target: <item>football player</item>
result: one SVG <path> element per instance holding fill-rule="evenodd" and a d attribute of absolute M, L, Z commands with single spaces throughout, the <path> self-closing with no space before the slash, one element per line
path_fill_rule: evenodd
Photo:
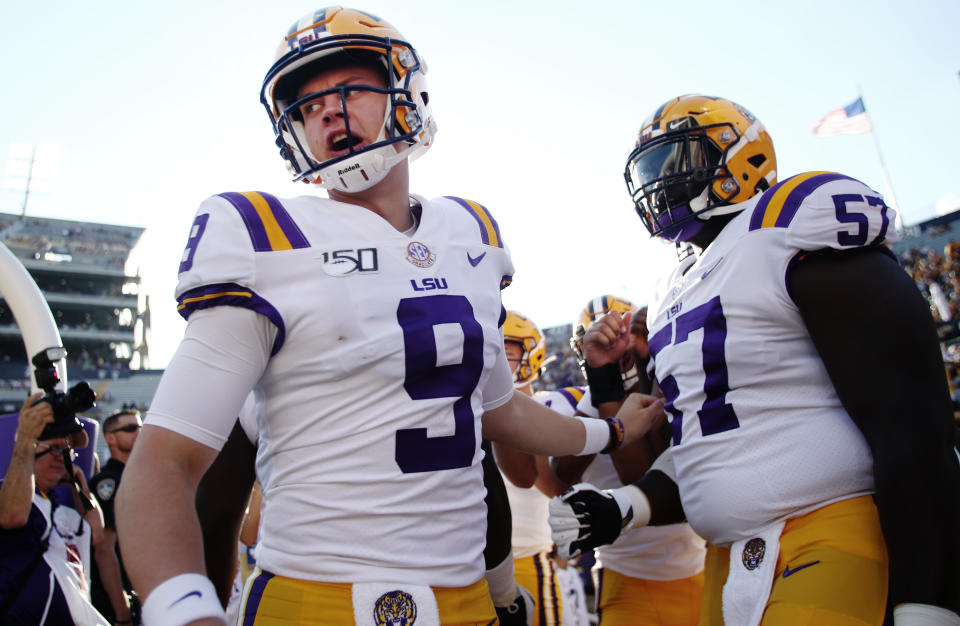
<path fill-rule="evenodd" d="M 744 108 L 724 98 L 688 95 L 667 101 L 644 123 L 624 174 L 638 213 L 651 234 L 669 242 L 690 242 L 698 254 L 687 259 L 661 283 L 649 308 L 651 371 L 666 397 L 674 445 L 637 484 L 602 493 L 590 488 L 572 490 L 565 503 L 551 502 L 565 547 L 576 550 L 611 541 L 626 525 L 661 524 L 686 518 L 700 535 L 723 549 L 724 558 L 708 559 L 705 621 L 744 624 L 823 623 L 882 623 L 889 592 L 897 624 L 960 624 L 960 465 L 951 445 L 951 408 L 937 337 L 926 303 L 887 247 L 896 239 L 892 212 L 877 193 L 857 180 L 834 172 L 807 172 L 778 182 L 773 144 L 764 126 Z M 617 401 L 612 358 L 627 339 L 624 323 L 610 316 L 585 338 L 586 360 L 605 400 Z"/>
<path fill-rule="evenodd" d="M 331 6 L 304 16 L 288 30 L 262 85 L 261 99 L 272 122 L 280 152 L 298 181 L 327 189 L 328 199 L 311 194 L 283 201 L 263 192 L 223 193 L 204 200 L 196 214 L 179 270 L 178 308 L 188 322 L 182 342 L 165 371 L 118 494 L 120 540 L 135 587 L 145 595 L 143 617 L 145 624 L 223 623 L 224 614 L 212 582 L 205 576 L 201 535 L 194 504 L 197 484 L 231 431 L 244 399 L 255 388 L 263 397 L 256 466 L 263 497 L 256 575 L 245 585 L 245 620 L 343 624 L 355 621 L 417 619 L 418 624 L 488 623 L 497 618 L 484 577 L 485 514 L 480 442 L 482 437 L 540 454 L 609 451 L 645 432 L 662 414 L 662 401 L 632 395 L 619 417 L 600 424 L 560 415 L 514 391 L 502 348 L 500 289 L 511 281 L 513 267 L 496 221 L 481 204 L 455 197 L 429 199 L 409 193 L 408 161 L 430 147 L 436 131 L 422 56 L 389 22 L 360 11 Z"/>
<path fill-rule="evenodd" d="M 506 478 L 505 482 L 512 518 L 512 541 L 515 575 L 519 585 L 535 593 L 536 609 L 533 624 L 546 625 L 558 625 L 568 620 L 563 617 L 563 595 L 557 572 L 557 564 L 552 556 L 553 544 L 547 519 L 549 498 L 563 492 L 570 485 L 561 482 L 552 471 L 547 457 L 530 454 L 496 442 L 493 447 L 498 465 Z M 540 378 L 541 373 L 547 362 L 546 347 L 542 332 L 532 320 L 515 311 L 508 311 L 503 326 L 504 342 L 506 357 L 513 375 L 514 386 L 518 391 L 559 412 L 572 416 L 584 390 L 572 387 L 551 391 L 532 392 L 532 383 Z"/>
<path fill-rule="evenodd" d="M 596 593 L 596 611 L 600 625 L 675 626 L 696 624 L 699 618 L 704 579 L 705 542 L 685 522 L 660 526 L 641 527 L 625 533 L 610 546 L 600 546 L 597 550 L 597 563 L 593 570 Z M 591 326 L 605 315 L 621 317 L 631 330 L 621 355 L 610 355 L 618 365 L 624 390 L 649 384 L 646 374 L 640 376 L 649 358 L 646 321 L 647 307 L 636 308 L 630 301 L 610 295 L 604 295 L 590 300 L 573 327 L 571 345 L 582 367 L 586 368 L 583 341 Z M 555 459 L 557 474 L 570 484 L 581 480 L 600 489 L 616 488 L 640 479 L 667 444 L 660 431 L 654 430 L 645 437 L 609 455 L 568 456 Z M 594 403 L 589 389 L 579 403 L 579 414 L 595 418 L 617 410 L 614 403 Z"/>

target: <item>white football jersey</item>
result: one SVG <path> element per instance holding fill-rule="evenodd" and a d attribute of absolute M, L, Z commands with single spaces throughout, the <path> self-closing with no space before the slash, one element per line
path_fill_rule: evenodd
<path fill-rule="evenodd" d="M 265 570 L 288 577 L 336 582 L 400 581 L 433 586 L 465 586 L 478 581 L 484 574 L 485 517 L 480 416 L 512 398 L 513 388 L 503 351 L 501 288 L 510 282 L 514 269 L 495 222 L 484 206 L 458 198 L 422 199 L 418 226 L 412 235 L 398 232 L 377 214 L 359 207 L 309 195 L 281 201 L 265 193 L 220 193 L 201 204 L 181 265 L 177 297 L 184 318 L 199 309 L 224 306 L 250 308 L 276 325 L 276 340 L 256 390 L 263 405 L 255 428 L 258 436 L 257 473 L 264 495 L 257 564 Z M 150 422 L 187 432 L 180 422 L 159 415 Z"/>
<path fill-rule="evenodd" d="M 792 177 L 744 203 L 744 208 L 700 255 L 679 266 L 657 290 L 648 311 L 650 367 L 667 399 L 666 408 L 673 432 L 673 458 L 686 517 L 700 535 L 719 545 L 750 537 L 771 522 L 804 513 L 834 501 L 873 492 L 872 458 L 865 440 L 844 409 L 786 286 L 789 268 L 806 251 L 881 245 L 895 241 L 894 214 L 877 193 L 856 180 L 835 173 L 813 172 Z"/>
<path fill-rule="evenodd" d="M 512 542 L 514 558 L 521 558 L 544 552 L 549 552 L 553 545 L 549 523 L 549 498 L 536 487 L 522 488 L 516 486 L 504 477 L 507 492 L 511 510 L 512 524 Z M 574 416 L 578 402 L 583 395 L 583 389 L 575 387 L 569 387 L 551 391 L 537 391 L 533 397 L 539 403 L 567 416 Z"/>
<path fill-rule="evenodd" d="M 696 534 L 688 523 L 680 523 L 658 526 L 644 526 L 632 529 L 624 533 L 613 543 L 596 549 L 597 562 L 603 567 L 633 578 L 664 581 L 687 578 L 695 575 L 704 569 L 706 551 L 705 540 Z M 610 456 L 606 454 L 598 454 L 583 473 L 582 480 L 602 489 L 614 489 L 623 485 Z M 581 413 L 591 417 L 599 417 L 599 413 L 591 402 L 591 396 L 588 388 L 577 408 Z"/>

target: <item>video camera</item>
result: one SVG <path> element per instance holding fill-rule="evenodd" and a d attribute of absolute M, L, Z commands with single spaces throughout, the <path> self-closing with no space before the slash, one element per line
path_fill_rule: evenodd
<path fill-rule="evenodd" d="M 36 402 L 48 402 L 53 408 L 54 422 L 47 425 L 39 437 L 40 440 L 69 436 L 84 429 L 76 415 L 95 406 L 96 394 L 86 382 L 76 383 L 67 393 L 56 391 L 56 386 L 61 382 L 54 363 L 66 357 L 66 350 L 62 347 L 50 347 L 33 356 L 31 361 L 35 368 L 35 381 L 46 394 Z"/>

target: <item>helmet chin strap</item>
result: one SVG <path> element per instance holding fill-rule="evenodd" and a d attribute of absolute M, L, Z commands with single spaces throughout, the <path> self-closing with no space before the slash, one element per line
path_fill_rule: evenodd
<path fill-rule="evenodd" d="M 738 203 L 733 203 L 731 204 L 717 205 L 696 215 L 696 219 L 704 221 L 713 217 L 738 212 L 744 208 Z M 695 212 L 706 206 L 711 186 L 707 186 L 701 194 L 690 202 L 690 208 Z"/>

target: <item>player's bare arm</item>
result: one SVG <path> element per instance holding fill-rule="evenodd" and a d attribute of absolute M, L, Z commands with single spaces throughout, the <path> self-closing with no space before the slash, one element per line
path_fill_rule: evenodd
<path fill-rule="evenodd" d="M 535 454 L 557 456 L 583 453 L 588 443 L 587 421 L 579 418 L 567 417 L 541 405 L 534 400 L 520 393 L 515 393 L 507 403 L 495 409 L 486 411 L 483 416 L 483 437 Z M 622 444 L 630 443 L 661 424 L 664 419 L 663 400 L 642 394 L 630 394 L 617 414 L 624 427 L 624 437 Z M 605 437 L 602 446 L 588 452 L 602 450 L 611 442 Z M 617 446 L 615 441 L 611 449 Z"/>
<path fill-rule="evenodd" d="M 121 550 L 128 554 L 138 554 L 141 558 L 131 559 L 127 569 L 135 587 L 146 599 L 159 584 L 184 572 L 205 574 L 203 544 L 195 506 L 195 495 L 198 483 L 217 454 L 215 450 L 164 428 L 147 424 L 142 430 L 118 491 L 116 506 Z M 150 508 L 139 494 L 147 494 L 151 504 L 161 503 L 168 516 L 162 517 L 147 513 L 143 507 Z M 223 624 L 222 619 L 196 623 Z M 177 519 L 179 524 L 169 524 L 170 519 Z"/>

